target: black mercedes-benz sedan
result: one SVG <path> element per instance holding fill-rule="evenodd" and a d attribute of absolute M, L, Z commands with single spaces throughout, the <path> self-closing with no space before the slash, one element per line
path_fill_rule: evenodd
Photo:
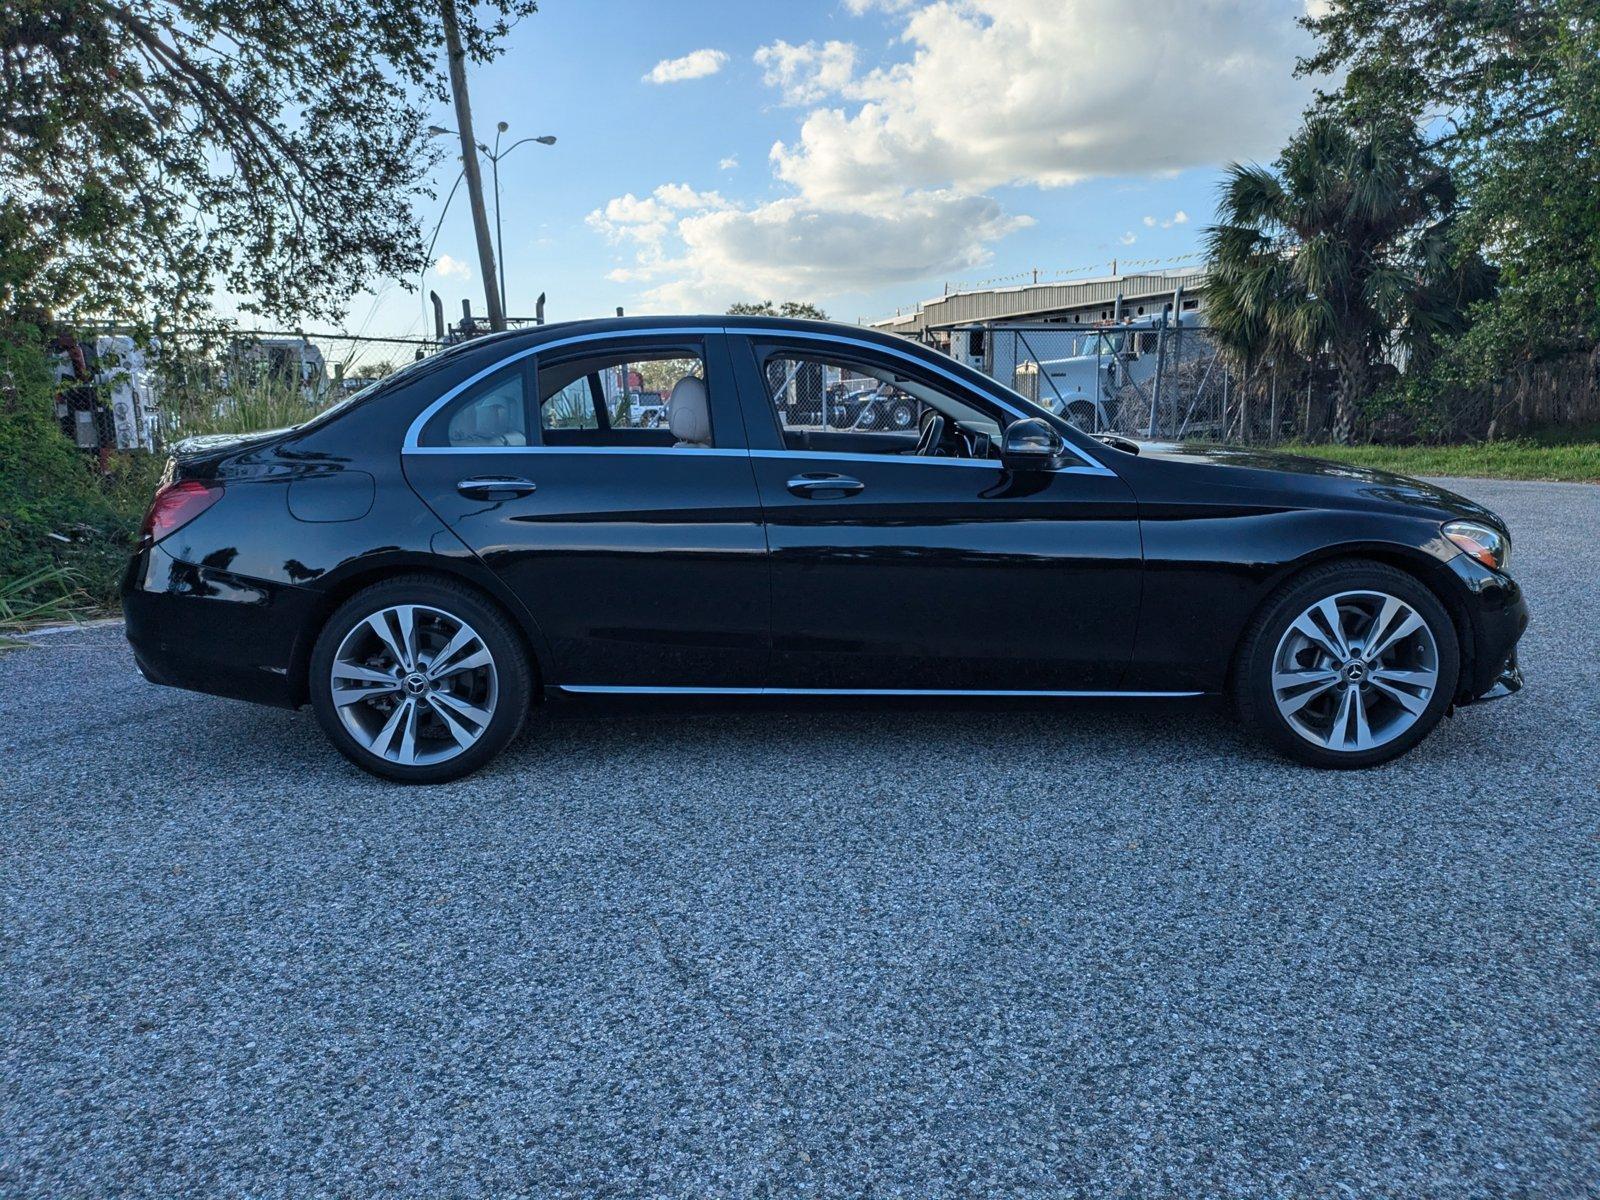
<path fill-rule="evenodd" d="M 295 429 L 182 447 L 153 503 L 123 585 L 127 633 L 143 674 L 154 682 L 289 707 L 309 702 L 334 745 L 359 766 L 396 780 L 443 781 L 478 768 L 514 738 L 533 702 L 568 693 L 1231 697 L 1243 719 L 1281 752 L 1318 767 L 1358 767 L 1390 760 L 1419 742 L 1451 707 L 1518 689 L 1515 647 L 1528 619 L 1502 521 L 1473 502 L 1413 479 L 1247 450 L 1096 440 L 938 351 L 859 328 L 805 321 L 717 316 L 583 321 L 484 337 L 422 359 Z M 835 425 L 821 401 L 832 387 L 911 407 L 916 420 Z M 655 382 L 667 409 L 635 402 Z"/>

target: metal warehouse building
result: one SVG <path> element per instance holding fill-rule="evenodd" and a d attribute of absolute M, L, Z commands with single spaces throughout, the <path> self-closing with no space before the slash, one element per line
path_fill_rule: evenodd
<path fill-rule="evenodd" d="M 870 327 L 932 344 L 1000 379 L 1010 381 L 1018 363 L 993 361 L 996 351 L 1006 358 L 1005 347 L 1017 345 L 1014 339 L 995 340 L 984 336 L 992 327 L 1050 325 L 1094 325 L 1107 322 L 1157 316 L 1176 299 L 1181 311 L 1192 312 L 1202 307 L 1206 274 L 1200 268 L 1136 274 L 1117 274 L 1099 278 L 954 292 L 921 303 L 912 313 L 872 322 Z"/>
<path fill-rule="evenodd" d="M 914 312 L 872 322 L 870 327 L 922 340 L 944 341 L 952 328 L 993 324 L 1073 323 L 1086 325 L 1114 319 L 1120 296 L 1122 317 L 1157 316 L 1182 285 L 1182 309 L 1198 309 L 1203 296 L 1205 276 L 1202 269 L 1190 268 L 1144 274 L 1113 275 L 1099 278 L 955 292 L 923 302 Z"/>

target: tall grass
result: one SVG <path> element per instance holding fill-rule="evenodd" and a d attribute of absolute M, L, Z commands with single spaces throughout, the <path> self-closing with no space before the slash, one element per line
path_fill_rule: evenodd
<path fill-rule="evenodd" d="M 165 436 L 170 440 L 209 434 L 242 434 L 282 428 L 302 423 L 323 410 L 339 397 L 331 388 L 313 392 L 291 379 L 267 375 L 259 378 L 209 386 L 198 384 L 184 388 L 175 402 L 167 408 Z"/>
<path fill-rule="evenodd" d="M 91 598 L 77 583 L 76 573 L 64 567 L 45 567 L 14 578 L 0 579 L 0 649 L 11 649 L 20 644 L 11 636 L 40 625 L 78 620 L 90 610 Z"/>

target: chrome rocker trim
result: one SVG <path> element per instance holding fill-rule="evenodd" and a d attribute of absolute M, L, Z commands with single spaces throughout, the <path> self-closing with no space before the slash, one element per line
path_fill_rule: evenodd
<path fill-rule="evenodd" d="M 1143 691 L 986 689 L 884 689 L 638 686 L 605 685 L 555 685 L 556 690 L 571 694 L 636 695 L 686 695 L 920 697 L 1063 698 L 1129 698 L 1138 699 L 1195 698 L 1206 694 L 1200 691 Z"/>

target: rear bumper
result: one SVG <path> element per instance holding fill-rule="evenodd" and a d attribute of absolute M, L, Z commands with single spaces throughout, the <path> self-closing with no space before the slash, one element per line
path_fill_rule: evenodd
<path fill-rule="evenodd" d="M 319 607 L 319 595 L 304 588 L 253 580 L 218 569 L 181 562 L 156 545 L 136 552 L 123 577 L 121 597 L 128 639 L 140 672 L 153 683 L 271 705 L 294 707 L 304 701 L 303 644 Z"/>

